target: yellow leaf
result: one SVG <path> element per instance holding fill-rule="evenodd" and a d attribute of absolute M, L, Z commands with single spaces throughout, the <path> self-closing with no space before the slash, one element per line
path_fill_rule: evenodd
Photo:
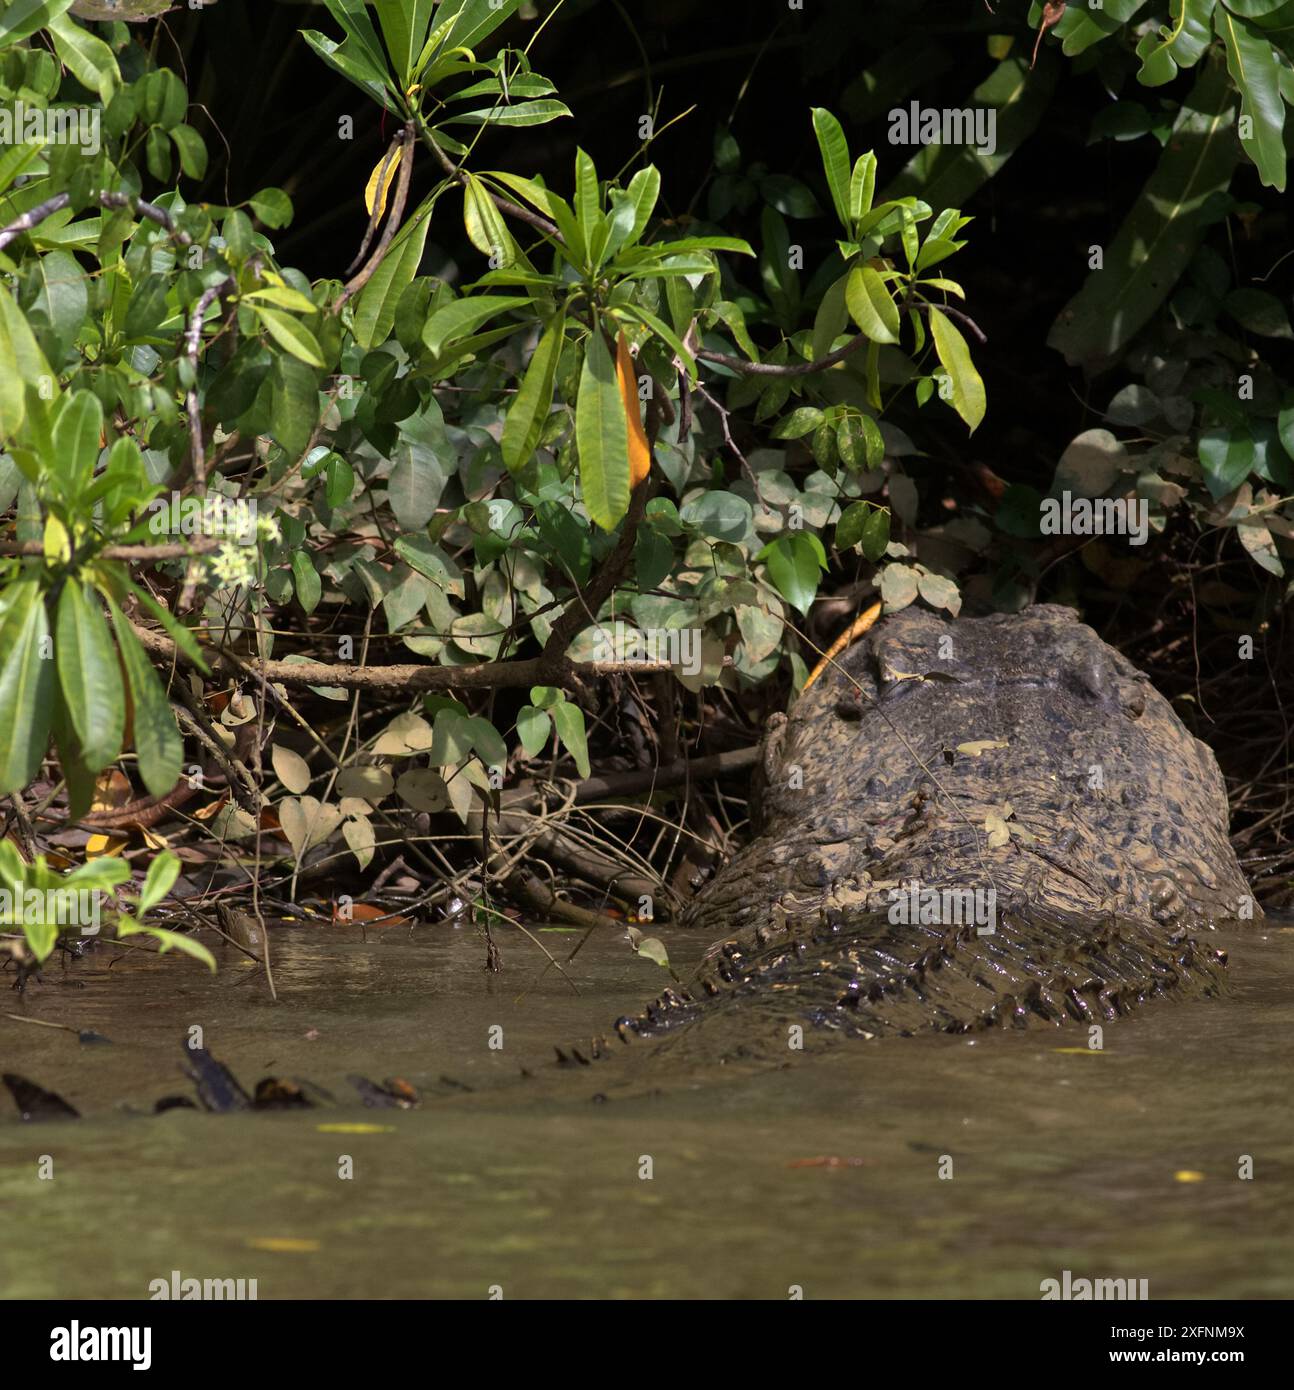
<path fill-rule="evenodd" d="M 317 1132 L 328 1133 L 357 1134 L 372 1134 L 390 1132 L 395 1132 L 394 1126 L 355 1122 L 347 1123 L 336 1122 L 316 1125 Z"/>
<path fill-rule="evenodd" d="M 86 861 L 100 857 L 112 857 L 119 856 L 129 842 L 127 838 L 105 834 L 94 834 L 89 837 L 86 844 Z"/>
<path fill-rule="evenodd" d="M 318 1240 L 286 1237 L 256 1237 L 248 1240 L 247 1244 L 250 1249 L 284 1253 L 307 1253 L 317 1251 L 322 1247 Z"/>
<path fill-rule="evenodd" d="M 629 439 L 630 477 L 631 491 L 649 475 L 651 464 L 651 452 L 642 424 L 640 407 L 632 361 L 624 335 L 622 331 L 617 335 L 616 370 L 627 419 Z"/>
<path fill-rule="evenodd" d="M 399 146 L 396 150 L 393 158 L 389 150 L 373 169 L 365 191 L 365 206 L 371 217 L 374 213 L 374 207 L 378 207 L 376 220 L 380 221 L 385 212 L 389 193 L 394 184 L 403 155 L 403 146 Z"/>
<path fill-rule="evenodd" d="M 47 518 L 44 532 L 43 553 L 46 560 L 55 563 L 64 563 L 70 559 L 71 553 L 70 539 L 65 528 L 56 516 L 50 514 Z"/>
<path fill-rule="evenodd" d="M 1009 747 L 1007 742 L 995 740 L 979 740 L 964 743 L 957 745 L 956 752 L 972 757 L 978 757 L 984 752 Z"/>

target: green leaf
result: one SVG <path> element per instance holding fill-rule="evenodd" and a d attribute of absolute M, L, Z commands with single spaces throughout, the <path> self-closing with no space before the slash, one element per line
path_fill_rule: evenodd
<path fill-rule="evenodd" d="M 1215 500 L 1225 496 L 1236 489 L 1248 476 L 1254 464 L 1255 454 L 1254 439 L 1243 427 L 1234 429 L 1217 428 L 1206 431 L 1200 437 L 1198 445 L 1199 459 L 1209 492 Z"/>
<path fill-rule="evenodd" d="M 628 423 L 613 360 L 597 321 L 588 336 L 576 407 L 576 438 L 583 498 L 590 517 L 605 530 L 611 531 L 627 512 L 630 496 Z"/>
<path fill-rule="evenodd" d="M 807 532 L 800 531 L 780 536 L 760 552 L 756 559 L 766 564 L 769 577 L 779 594 L 803 614 L 807 614 L 815 596 L 823 573 L 827 568 L 826 556 L 819 538 Z"/>
<path fill-rule="evenodd" d="M 100 442 L 104 425 L 103 410 L 98 398 L 90 390 L 81 390 L 63 400 L 53 431 L 53 453 L 51 470 L 59 478 L 69 502 L 75 500 L 91 482 L 101 449 Z"/>
<path fill-rule="evenodd" d="M 362 54 L 381 71 L 386 71 L 386 55 L 367 11 L 365 0 L 323 0 L 324 4 L 346 33 L 348 45 L 358 53 Z"/>
<path fill-rule="evenodd" d="M 217 972 L 216 960 L 208 948 L 190 936 L 150 925 L 137 923 L 132 918 L 123 915 L 116 924 L 116 936 L 120 938 L 143 934 L 151 937 L 159 942 L 159 955 L 175 949 L 200 961 L 213 973 Z"/>
<path fill-rule="evenodd" d="M 878 164 L 877 158 L 872 151 L 859 156 L 855 163 L 851 177 L 849 194 L 851 225 L 872 211 L 874 198 L 875 181 Z"/>
<path fill-rule="evenodd" d="M 582 778 L 588 778 L 591 774 L 584 714 L 578 706 L 568 701 L 563 701 L 553 706 L 550 714 L 560 741 L 570 753 Z"/>
<path fill-rule="evenodd" d="M 851 233 L 853 218 L 851 214 L 850 189 L 850 169 L 848 143 L 838 119 L 825 108 L 815 107 L 812 111 L 812 119 L 834 208 L 847 236 Z"/>
<path fill-rule="evenodd" d="M 1289 317 L 1282 302 L 1274 295 L 1249 288 L 1239 288 L 1229 293 L 1224 303 L 1226 310 L 1242 327 L 1258 335 L 1287 339 L 1294 338 L 1294 332 L 1291 328 Z"/>
<path fill-rule="evenodd" d="M 443 50 L 449 50 L 458 47 L 473 49 L 514 14 L 521 4 L 521 0 L 462 0 L 457 17 L 443 41 Z M 455 8 L 459 0 L 450 0 L 440 10 L 441 16 Z"/>
<path fill-rule="evenodd" d="M 0 17 L 0 49 L 8 47 L 30 36 L 39 30 L 48 26 L 71 7 L 73 0 L 12 0 Z"/>
<path fill-rule="evenodd" d="M 312 367 L 325 368 L 325 362 L 318 341 L 313 333 L 299 320 L 286 313 L 254 301 L 251 306 L 258 317 L 275 341 L 294 357 Z"/>
<path fill-rule="evenodd" d="M 524 750 L 529 757 L 535 757 L 542 751 L 548 741 L 552 727 L 549 714 L 530 705 L 525 705 L 519 711 L 517 717 L 517 730 L 520 741 Z"/>
<path fill-rule="evenodd" d="M 349 462 L 339 454 L 332 453 L 325 469 L 325 501 L 330 508 L 336 509 L 350 500 L 354 490 L 354 472 Z"/>
<path fill-rule="evenodd" d="M 1284 191 L 1286 179 L 1283 131 L 1285 110 L 1280 84 L 1281 62 L 1268 36 L 1219 5 L 1214 12 L 1215 28 L 1225 47 L 1228 67 L 1241 95 L 1241 143 L 1246 153 L 1257 167 L 1263 184 Z"/>
<path fill-rule="evenodd" d="M 121 750 L 124 725 L 125 702 L 119 661 L 100 602 L 88 596 L 77 579 L 65 578 L 58 604 L 55 644 L 58 674 L 63 695 L 88 770 L 98 773 L 116 759 Z"/>
<path fill-rule="evenodd" d="M 866 501 L 858 501 L 851 504 L 842 515 L 836 529 L 835 544 L 838 549 L 847 550 L 860 545 L 866 559 L 874 563 L 883 557 L 889 542 L 890 524 L 890 514 L 888 510 Z"/>
<path fill-rule="evenodd" d="M 1135 49 L 1143 65 L 1137 75 L 1140 83 L 1146 86 L 1162 86 L 1177 76 L 1180 67 L 1192 67 L 1211 42 L 1211 19 L 1216 0 L 1170 0 L 1170 13 L 1174 24 L 1144 34 Z"/>
<path fill-rule="evenodd" d="M 148 337 L 165 321 L 169 313 L 167 301 L 169 286 L 168 276 L 158 273 L 145 276 L 135 288 L 126 311 L 123 328 L 126 339 L 137 340 Z"/>
<path fill-rule="evenodd" d="M 973 363 L 969 349 L 963 336 L 949 318 L 939 309 L 932 307 L 929 312 L 930 325 L 938 357 L 951 379 L 953 387 L 952 404 L 972 432 L 982 422 L 986 409 L 986 396 L 983 382 Z"/>
<path fill-rule="evenodd" d="M 45 658 L 49 630 L 43 594 L 35 577 L 20 579 L 4 592 L 5 603 L 0 613 L 0 726 L 0 796 L 23 789 L 36 777 L 48 743 L 54 692 L 54 662 Z"/>
<path fill-rule="evenodd" d="M 296 597 L 306 614 L 312 614 L 321 599 L 321 581 L 309 554 L 301 550 L 293 550 L 291 565 Z"/>
<path fill-rule="evenodd" d="M 739 545 L 753 538 L 754 513 L 751 505 L 743 496 L 721 489 L 713 489 L 699 493 L 688 501 L 681 510 L 679 518 L 684 526 L 694 528 L 702 535 L 715 540 L 723 540 Z"/>
<path fill-rule="evenodd" d="M 516 248 L 502 216 L 485 186 L 473 174 L 465 173 L 464 198 L 464 214 L 465 228 L 471 243 L 497 267 L 510 267 L 516 261 Z"/>
<path fill-rule="evenodd" d="M 600 210 L 599 184 L 593 160 L 581 149 L 576 150 L 575 210 L 584 244 L 591 267 L 596 270 L 600 265 L 610 232 L 609 224 Z"/>
<path fill-rule="evenodd" d="M 55 49 L 60 59 L 84 87 L 91 91 L 97 92 L 105 105 L 110 102 L 120 84 L 121 74 L 113 51 L 104 41 L 63 15 L 57 15 L 49 23 L 48 27 L 53 37 Z M 0 18 L 0 29 L 5 22 Z"/>
<path fill-rule="evenodd" d="M 434 514 L 445 482 L 445 472 L 434 452 L 426 447 L 405 447 L 403 443 L 395 448 L 395 464 L 388 479 L 388 502 L 402 528 L 409 531 L 420 531 Z"/>
<path fill-rule="evenodd" d="M 171 851 L 165 851 L 153 857 L 140 893 L 136 911 L 140 917 L 163 900 L 177 879 L 181 868 L 181 860 Z"/>
<path fill-rule="evenodd" d="M 391 90 L 391 84 L 384 67 L 379 65 L 361 51 L 349 51 L 346 44 L 340 44 L 316 30 L 302 30 L 301 34 L 307 43 L 327 65 L 357 86 L 371 99 L 380 103 L 384 102 L 384 93 Z"/>
<path fill-rule="evenodd" d="M 547 123 L 555 119 L 574 116 L 571 110 L 560 100 L 549 98 L 533 100 L 461 112 L 447 118 L 445 124 L 489 125 L 507 127 L 530 127 Z"/>
<path fill-rule="evenodd" d="M 624 246 L 630 247 L 639 241 L 646 229 L 659 197 L 661 177 L 656 166 L 649 166 L 638 171 L 630 182 L 627 192 L 634 208 L 634 220 L 632 228 L 625 240 Z"/>
<path fill-rule="evenodd" d="M 387 49 L 402 86 L 407 88 L 413 81 L 415 64 L 426 41 L 434 6 L 434 0 L 375 0 L 375 7 Z"/>
<path fill-rule="evenodd" d="M 110 598 L 108 603 L 122 664 L 125 668 L 130 690 L 134 744 L 143 781 L 151 794 L 162 798 L 172 791 L 180 777 L 183 760 L 183 745 L 164 690 L 129 622 Z"/>
<path fill-rule="evenodd" d="M 354 329 L 356 341 L 367 351 L 386 340 L 394 324 L 401 297 L 416 276 L 423 255 L 431 217 L 424 214 L 402 228 L 388 252 L 358 297 L 355 310 Z"/>
<path fill-rule="evenodd" d="M 31 309 L 44 314 L 61 343 L 66 346 L 73 344 L 89 317 L 89 296 L 86 275 L 72 254 L 58 250 L 40 256 L 35 272 L 40 276 L 40 288 Z"/>
<path fill-rule="evenodd" d="M 305 451 L 319 417 L 318 379 L 314 368 L 292 355 L 280 354 L 275 357 L 268 380 L 270 389 L 270 433 L 290 456 L 294 459 Z"/>
<path fill-rule="evenodd" d="M 900 324 L 898 307 L 876 269 L 868 264 L 851 270 L 846 289 L 846 300 L 850 315 L 865 335 L 874 342 L 895 344 L 899 341 Z"/>
<path fill-rule="evenodd" d="M 0 283 L 0 439 L 17 434 L 29 412 L 41 408 L 37 388 L 42 378 L 47 378 L 52 388 L 55 378 L 33 334 L 26 318 L 4 286 Z"/>
<path fill-rule="evenodd" d="M 800 406 L 780 421 L 771 433 L 774 439 L 797 439 L 813 432 L 823 425 L 825 417 L 821 409 L 810 406 Z"/>
<path fill-rule="evenodd" d="M 208 154 L 205 143 L 199 133 L 190 126 L 181 124 L 172 128 L 169 133 L 180 157 L 181 165 L 184 175 L 199 181 L 205 177 L 208 164 Z"/>
<path fill-rule="evenodd" d="M 447 345 L 457 339 L 470 335 L 491 319 L 506 311 L 530 306 L 530 297 L 481 295 L 453 301 L 431 315 L 423 329 L 423 342 L 433 354 L 439 355 Z"/>
<path fill-rule="evenodd" d="M 880 465 L 884 452 L 884 439 L 876 422 L 871 416 L 852 412 L 842 417 L 836 428 L 837 447 L 841 461 L 849 468 L 856 471 L 875 468 Z"/>
<path fill-rule="evenodd" d="M 287 226 L 293 220 L 293 206 L 289 196 L 282 188 L 270 187 L 261 190 L 250 199 L 250 206 L 259 220 L 267 226 L 276 229 Z"/>
<path fill-rule="evenodd" d="M 1042 54 L 1036 69 L 1031 70 L 1027 54 L 1016 54 L 1001 61 L 965 103 L 949 103 L 972 110 L 983 110 L 993 119 L 993 153 L 969 143 L 939 143 L 922 146 L 880 197 L 882 203 L 908 195 L 917 195 L 935 210 L 964 206 L 977 189 L 994 176 L 1035 131 L 1049 107 L 1059 66 Z"/>
<path fill-rule="evenodd" d="M 1111 362 L 1160 307 L 1190 263 L 1207 226 L 1207 215 L 1215 197 L 1227 192 L 1239 152 L 1234 136 L 1235 105 L 1224 65 L 1213 56 L 1203 64 L 1193 89 L 1186 97 L 1171 138 L 1141 194 L 1105 252 L 1103 267 L 1092 271 L 1078 294 L 1068 303 L 1049 332 L 1048 345 L 1063 352 L 1068 362 L 1095 372 Z"/>
<path fill-rule="evenodd" d="M 760 180 L 759 191 L 763 198 L 785 216 L 797 219 L 815 218 L 821 215 L 821 208 L 811 190 L 798 179 L 785 175 L 768 175 Z"/>
<path fill-rule="evenodd" d="M 641 937 L 636 943 L 634 947 L 635 953 L 665 969 L 670 969 L 667 948 L 659 938 L 653 937 Z"/>
<path fill-rule="evenodd" d="M 565 312 L 560 309 L 539 340 L 516 396 L 508 412 L 501 438 L 501 450 L 505 464 L 511 472 L 516 473 L 528 462 L 538 445 L 551 410 L 556 370 L 564 344 Z"/>

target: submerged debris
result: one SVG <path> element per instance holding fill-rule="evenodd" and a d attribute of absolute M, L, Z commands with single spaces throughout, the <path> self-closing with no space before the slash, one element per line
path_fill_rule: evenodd
<path fill-rule="evenodd" d="M 79 1112 L 58 1095 L 14 1073 L 4 1073 L 2 1079 L 10 1092 L 24 1121 L 37 1121 L 79 1118 Z"/>

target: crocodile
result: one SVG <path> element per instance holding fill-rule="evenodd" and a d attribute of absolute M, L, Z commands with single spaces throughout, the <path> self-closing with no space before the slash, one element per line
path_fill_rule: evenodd
<path fill-rule="evenodd" d="M 1211 750 L 1190 734 L 1147 677 L 1065 606 L 1039 604 L 1017 613 L 949 619 L 912 607 L 885 617 L 768 729 L 750 800 L 755 835 L 687 909 L 682 923 L 717 940 L 690 988 L 668 990 L 641 1013 L 614 1025 L 621 1040 L 689 1035 L 690 1050 L 719 1061 L 844 1037 L 1110 1021 L 1149 1000 L 1221 993 L 1227 956 L 1207 941 L 1217 924 L 1261 917 L 1229 840 L 1226 788 Z"/>
<path fill-rule="evenodd" d="M 912 607 L 886 617 L 768 727 L 751 795 L 753 838 L 692 902 L 680 924 L 714 938 L 691 987 L 667 990 L 641 1013 L 615 1022 L 620 1041 L 653 1040 L 641 1055 L 650 1085 L 659 1059 L 692 1060 L 703 1077 L 716 1065 L 749 1060 L 761 1065 L 846 1039 L 1072 1023 L 1104 1024 L 1153 999 L 1212 996 L 1224 991 L 1226 954 L 1208 943 L 1214 926 L 1262 917 L 1229 841 L 1226 787 L 1211 751 L 1191 735 L 1145 676 L 1065 607 L 1039 604 L 1018 614 L 946 619 Z M 203 1109 L 289 1108 L 332 1100 L 312 1084 L 267 1077 L 250 1097 L 224 1065 L 186 1045 L 185 1066 Z M 68 1118 L 76 1113 L 64 1100 L 19 1076 L 3 1077 L 25 1118 Z M 366 1106 L 418 1103 L 407 1082 L 351 1078 Z M 568 1067 L 620 1053 L 620 1045 L 602 1036 L 556 1052 Z M 158 1110 L 192 1102 L 167 1096 Z"/>

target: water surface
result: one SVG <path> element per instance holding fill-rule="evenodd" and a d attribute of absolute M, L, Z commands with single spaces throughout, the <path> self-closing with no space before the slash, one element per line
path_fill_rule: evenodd
<path fill-rule="evenodd" d="M 1159 1005 L 1106 1028 L 1103 1052 L 1089 1053 L 1076 1027 L 965 1037 L 878 1038 L 753 1074 L 674 1072 L 617 1058 L 586 1068 L 557 1069 L 552 1044 L 590 1036 L 656 994 L 669 978 L 616 939 L 591 938 L 566 970 L 578 993 L 520 936 L 504 937 L 504 973 L 486 975 L 480 938 L 449 926 L 380 932 L 294 926 L 274 930 L 278 1004 L 254 967 L 229 952 L 215 978 L 191 961 L 104 948 L 63 970 L 56 962 L 23 999 L 4 989 L 0 1010 L 102 1032 L 113 1046 L 82 1046 L 74 1034 L 0 1019 L 0 1070 L 17 1071 L 62 1094 L 85 1118 L 59 1124 L 23 1124 L 0 1092 L 0 1295 L 146 1298 L 150 1281 L 171 1276 L 257 1279 L 259 1297 L 433 1296 L 714 1297 L 1038 1297 L 1040 1281 L 1061 1276 L 1148 1279 L 1150 1298 L 1294 1297 L 1290 1067 L 1294 1046 L 1294 929 L 1265 925 L 1219 942 L 1231 951 L 1229 999 Z M 306 1076 L 345 1104 L 309 1112 L 141 1117 L 159 1096 L 182 1092 L 180 1039 L 193 1024 L 249 1088 L 261 1075 Z M 363 1110 L 344 1080 L 349 1073 L 404 1077 L 428 1094 L 419 1111 Z M 664 929 L 675 967 L 686 977 L 705 943 Z M 579 937 L 553 931 L 541 938 L 562 959 Z M 374 1133 L 328 1130 L 337 1124 L 376 1126 Z"/>

